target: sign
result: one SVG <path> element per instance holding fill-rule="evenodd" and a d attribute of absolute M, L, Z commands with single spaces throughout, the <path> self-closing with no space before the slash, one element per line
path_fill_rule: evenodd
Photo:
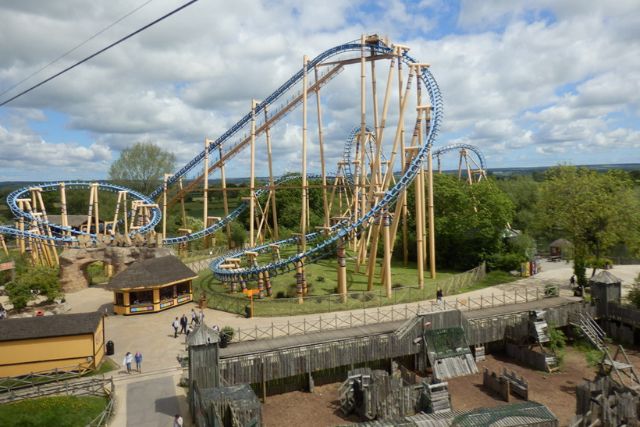
<path fill-rule="evenodd" d="M 177 302 L 180 303 L 182 302 L 191 300 L 191 295 L 184 295 L 186 296 L 182 296 L 177 299 Z"/>
<path fill-rule="evenodd" d="M 175 303 L 172 301 L 166 301 L 168 302 L 164 302 L 160 304 L 160 309 L 171 306 Z"/>
<path fill-rule="evenodd" d="M 131 313 L 149 311 L 153 311 L 153 307 L 152 305 L 150 306 L 141 306 L 131 307 L 130 310 Z"/>
<path fill-rule="evenodd" d="M 0 263 L 0 271 L 2 271 L 11 270 L 15 268 L 15 262 L 13 261 L 9 261 L 11 262 Z"/>

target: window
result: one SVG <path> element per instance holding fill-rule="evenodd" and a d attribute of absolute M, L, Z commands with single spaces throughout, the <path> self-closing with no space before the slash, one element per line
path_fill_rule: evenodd
<path fill-rule="evenodd" d="M 153 291 L 149 290 L 150 291 L 139 291 L 130 293 L 130 305 L 143 304 L 153 304 Z"/>
<path fill-rule="evenodd" d="M 174 294 L 175 286 L 166 286 L 168 287 L 161 288 L 160 291 L 160 300 L 162 301 L 174 298 Z"/>

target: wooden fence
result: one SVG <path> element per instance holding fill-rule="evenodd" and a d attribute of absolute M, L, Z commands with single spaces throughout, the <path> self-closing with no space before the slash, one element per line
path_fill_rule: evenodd
<path fill-rule="evenodd" d="M 467 311 L 484 309 L 506 305 L 524 303 L 545 298 L 545 292 L 538 288 L 532 289 L 516 289 L 511 292 L 500 292 L 485 296 L 461 298 L 441 302 L 431 301 L 396 306 L 380 307 L 373 309 L 328 315 L 320 315 L 316 318 L 306 318 L 299 320 L 276 323 L 272 322 L 263 326 L 256 325 L 252 328 L 239 328 L 235 331 L 232 342 L 239 342 L 274 338 L 280 336 L 294 335 L 356 327 L 373 323 L 381 323 L 408 319 L 420 314 L 453 310 Z M 473 338 L 470 342 L 484 343 L 494 341 L 501 338 L 482 340 Z M 504 337 L 504 329 L 510 323 L 505 323 L 501 333 Z M 555 323 L 559 325 L 564 325 L 566 321 Z"/>
<path fill-rule="evenodd" d="M 349 292 L 345 295 L 337 294 L 304 297 L 301 305 L 299 298 L 254 299 L 254 315 L 259 317 L 326 313 L 351 310 L 372 308 L 435 299 L 437 288 L 441 288 L 445 295 L 451 295 L 466 287 L 476 284 L 486 276 L 486 269 L 484 263 L 474 269 L 430 283 L 429 287 L 420 288 L 408 286 L 394 288 L 392 297 L 387 299 L 385 290 L 381 288 L 374 291 L 365 291 Z M 246 299 L 224 293 L 215 292 L 208 290 L 208 307 L 215 309 L 243 315 L 248 303 Z"/>
<path fill-rule="evenodd" d="M 87 365 L 75 365 L 71 366 L 44 371 L 33 372 L 25 375 L 13 377 L 0 377 L 0 397 L 4 393 L 11 393 L 24 388 L 28 388 L 42 385 L 54 382 L 58 383 L 66 380 L 78 378 L 88 374 L 94 370 Z"/>

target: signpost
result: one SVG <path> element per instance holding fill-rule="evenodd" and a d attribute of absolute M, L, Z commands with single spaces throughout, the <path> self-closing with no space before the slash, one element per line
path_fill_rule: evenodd
<path fill-rule="evenodd" d="M 246 289 L 241 292 L 249 297 L 250 301 L 250 307 L 249 318 L 253 318 L 254 308 L 253 297 L 255 294 L 259 294 L 260 290 L 258 289 Z"/>

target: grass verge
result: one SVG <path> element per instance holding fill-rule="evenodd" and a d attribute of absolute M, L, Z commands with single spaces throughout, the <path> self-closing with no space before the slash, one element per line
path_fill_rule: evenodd
<path fill-rule="evenodd" d="M 78 427 L 86 425 L 103 411 L 107 403 L 106 398 L 83 396 L 55 396 L 26 400 L 0 406 L 0 425 L 7 427 L 19 426 L 40 427 L 54 426 L 59 427 Z"/>

